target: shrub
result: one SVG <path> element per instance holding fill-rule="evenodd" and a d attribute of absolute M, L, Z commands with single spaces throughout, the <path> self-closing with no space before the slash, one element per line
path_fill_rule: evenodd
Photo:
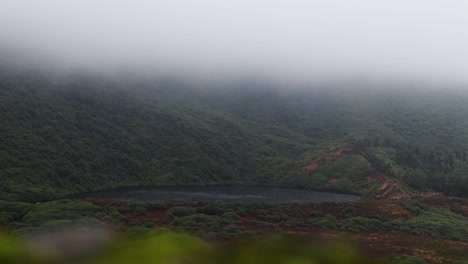
<path fill-rule="evenodd" d="M 257 227 L 264 228 L 272 227 L 274 225 L 272 224 L 267 222 L 259 221 L 251 221 L 251 224 Z"/>
<path fill-rule="evenodd" d="M 3 214 L 8 215 L 8 219 L 9 218 L 11 217 L 13 221 L 18 220 L 19 220 L 27 213 L 33 208 L 33 205 L 28 203 L 18 202 L 12 202 L 0 201 L 0 210 Z M 0 220 L 1 218 L 5 219 L 5 216 L 0 216 Z"/>
<path fill-rule="evenodd" d="M 146 211 L 145 207 L 136 207 L 133 212 L 135 213 L 133 214 L 140 215 L 146 215 L 147 213 L 147 209 Z"/>
<path fill-rule="evenodd" d="M 114 210 L 109 213 L 108 216 L 110 218 L 115 221 L 119 222 L 125 220 L 126 218 L 118 211 L 114 209 Z"/>
<path fill-rule="evenodd" d="M 314 217 L 322 217 L 325 215 L 321 212 L 317 211 L 311 211 L 310 213 L 309 211 L 309 216 Z"/>
<path fill-rule="evenodd" d="M 392 262 L 398 264 L 426 264 L 427 262 L 423 259 L 419 257 L 415 256 L 403 255 L 395 257 L 392 258 Z"/>
<path fill-rule="evenodd" d="M 124 213 L 130 213 L 134 212 L 136 208 L 141 207 L 148 209 L 145 207 L 147 207 L 149 203 L 145 202 L 135 202 L 131 201 L 133 202 L 128 202 L 128 204 L 123 208 L 120 210 Z"/>
<path fill-rule="evenodd" d="M 238 235 L 238 237 L 242 239 L 251 240 L 260 239 L 261 235 L 256 231 L 252 231 L 246 230 L 247 231 L 240 232 Z"/>
<path fill-rule="evenodd" d="M 128 225 L 131 226 L 141 226 L 141 222 L 139 220 L 133 219 L 135 220 L 131 220 Z"/>
<path fill-rule="evenodd" d="M 57 231 L 71 228 L 86 227 L 92 226 L 96 227 L 98 226 L 102 226 L 102 222 L 94 218 L 82 218 L 84 219 L 76 220 L 51 220 L 44 223 L 36 230 L 41 231 Z"/>
<path fill-rule="evenodd" d="M 167 208 L 166 204 L 158 202 L 153 202 L 155 203 L 148 203 L 145 208 L 148 210 L 161 210 Z"/>
<path fill-rule="evenodd" d="M 164 219 L 167 221 L 171 221 L 176 217 L 182 217 L 192 215 L 197 213 L 195 209 L 190 207 L 187 207 L 177 206 L 171 208 L 166 212 L 165 217 Z"/>
<path fill-rule="evenodd" d="M 247 215 L 247 211 L 245 209 L 241 208 L 239 209 L 237 209 L 236 212 L 239 216 L 245 216 Z"/>
<path fill-rule="evenodd" d="M 135 225 L 131 227 L 124 233 L 124 237 L 126 238 L 133 239 L 139 239 L 147 237 L 150 235 L 150 231 L 151 229 L 149 228 L 136 225 Z"/>
<path fill-rule="evenodd" d="M 277 223 L 288 220 L 289 218 L 290 217 L 285 214 L 284 213 L 282 214 L 278 213 L 270 216 L 266 216 L 264 219 L 265 220 L 269 221 L 267 222 Z"/>
<path fill-rule="evenodd" d="M 215 232 L 215 233 L 220 231 L 222 226 L 226 224 L 205 214 L 197 214 L 183 217 L 175 218 L 172 223 L 176 225 L 181 229 L 195 233 L 202 232 Z"/>
<path fill-rule="evenodd" d="M 163 218 L 164 221 L 169 222 L 173 221 L 176 217 L 176 216 L 170 213 L 166 213 Z"/>
<path fill-rule="evenodd" d="M 133 210 L 138 207 L 143 207 L 147 210 L 156 210 L 165 209 L 166 207 L 167 206 L 163 203 L 157 202 L 130 202 L 127 207 L 131 210 Z"/>
<path fill-rule="evenodd" d="M 421 214 L 423 212 L 428 209 L 428 207 L 420 203 L 416 202 L 403 202 L 402 205 L 407 209 L 413 213 L 417 215 Z"/>
<path fill-rule="evenodd" d="M 211 215 L 216 215 L 220 216 L 225 212 L 223 203 L 218 202 L 211 202 L 207 204 L 200 208 L 200 212 L 204 214 Z"/>
<path fill-rule="evenodd" d="M 244 204 L 245 208 L 248 208 L 249 211 L 254 211 L 252 212 L 263 209 L 268 208 L 268 205 L 264 203 L 260 202 L 251 202 L 253 203 Z"/>
<path fill-rule="evenodd" d="M 241 217 L 237 214 L 233 212 L 227 212 L 225 213 L 221 216 L 222 218 L 232 222 L 238 221 L 240 218 Z"/>
<path fill-rule="evenodd" d="M 468 223 L 467 218 L 456 214 L 446 209 L 439 209 L 433 208 L 421 213 L 417 216 L 405 221 L 399 220 L 390 221 L 390 225 L 395 228 L 401 230 L 408 230 L 414 233 L 422 234 L 426 234 L 434 236 L 442 236 L 452 240 L 468 241 L 467 235 L 468 229 Z"/>
<path fill-rule="evenodd" d="M 245 230 L 244 229 L 244 228 L 239 226 L 233 225 L 228 225 L 224 227 L 223 230 L 228 233 L 235 234 L 239 233 Z"/>
<path fill-rule="evenodd" d="M 280 223 L 281 226 L 286 227 L 292 227 L 303 226 L 304 224 L 304 222 L 296 219 L 291 219 L 284 221 Z"/>
<path fill-rule="evenodd" d="M 371 231 L 384 229 L 386 226 L 383 222 L 377 219 L 373 219 L 364 217 L 354 217 L 343 220 L 340 224 L 340 227 L 347 230 L 352 231 Z"/>
<path fill-rule="evenodd" d="M 93 217 L 97 214 L 98 207 L 88 202 L 82 201 L 59 200 L 61 201 L 56 201 L 41 203 L 36 204 L 22 219 L 23 222 L 35 225 L 40 225 L 40 224 L 50 220 L 75 220 L 87 217 Z"/>
<path fill-rule="evenodd" d="M 220 232 L 217 234 L 217 238 L 227 240 L 231 240 L 237 237 L 237 235 L 236 234 L 223 231 L 224 232 Z"/>
<path fill-rule="evenodd" d="M 151 228 L 155 227 L 155 221 L 149 220 L 148 220 L 144 222 L 143 225 L 143 226 L 147 228 Z"/>
<path fill-rule="evenodd" d="M 336 219 L 334 216 L 330 215 L 326 215 L 325 217 L 321 217 L 313 219 L 307 220 L 304 225 L 313 226 L 324 228 L 333 229 L 337 227 Z"/>
<path fill-rule="evenodd" d="M 265 220 L 266 220 L 267 215 L 268 217 L 268 212 L 266 210 L 262 209 L 256 209 L 255 211 L 254 209 L 255 216 L 260 219 Z"/>
<path fill-rule="evenodd" d="M 14 217 L 10 213 L 6 212 L 0 212 L 0 226 L 3 226 L 8 224 L 14 221 Z"/>
<path fill-rule="evenodd" d="M 355 208 L 351 206 L 346 206 L 348 207 L 343 208 L 340 213 L 340 216 L 348 218 L 354 216 L 355 212 Z"/>
<path fill-rule="evenodd" d="M 114 209 L 107 214 L 109 215 L 104 216 L 102 219 L 106 222 L 115 225 L 121 223 L 126 223 L 124 222 L 128 221 L 120 212 L 115 209 Z"/>
<path fill-rule="evenodd" d="M 179 223 L 178 224 L 191 221 L 191 222 L 198 223 L 211 223 L 216 221 L 211 217 L 205 214 L 195 214 L 193 215 L 177 218 L 174 222 L 175 224 Z"/>
<path fill-rule="evenodd" d="M 114 200 L 112 200 L 110 204 L 110 207 L 118 207 L 120 205 L 120 201 Z"/>

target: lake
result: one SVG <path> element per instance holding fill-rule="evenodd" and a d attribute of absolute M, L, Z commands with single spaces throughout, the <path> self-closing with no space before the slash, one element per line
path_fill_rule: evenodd
<path fill-rule="evenodd" d="M 261 202 L 274 204 L 287 203 L 301 203 L 342 202 L 355 202 L 360 200 L 360 196 L 324 192 L 274 187 L 250 186 L 158 186 L 156 187 L 128 187 L 92 192 L 75 194 L 67 197 L 78 199 L 85 198 L 136 201 L 165 202 L 194 202 L 219 200 L 227 202 Z"/>

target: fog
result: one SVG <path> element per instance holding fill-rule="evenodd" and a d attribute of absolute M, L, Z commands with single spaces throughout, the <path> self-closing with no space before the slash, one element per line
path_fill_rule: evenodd
<path fill-rule="evenodd" d="M 219 77 L 258 76 L 288 80 L 310 81 L 364 78 L 373 79 L 444 81 L 468 83 L 468 76 L 465 72 L 468 67 L 468 2 L 463 0 L 393 0 L 389 1 L 371 0 L 328 0 L 324 1 L 306 0 L 241 0 L 231 1 L 209 0 L 131 0 L 29 0 L 0 0 L 0 53 L 4 61 L 18 65 L 65 71 L 84 70 L 99 72 L 133 71 L 142 73 L 193 76 L 205 78 Z"/>

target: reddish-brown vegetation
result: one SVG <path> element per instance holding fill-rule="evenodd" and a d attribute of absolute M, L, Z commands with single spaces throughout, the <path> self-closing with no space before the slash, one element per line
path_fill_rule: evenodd
<path fill-rule="evenodd" d="M 315 158 L 310 164 L 303 167 L 303 171 L 310 174 L 317 170 L 318 168 L 326 162 L 333 161 L 337 160 L 337 159 L 346 154 L 351 154 L 355 152 L 355 147 L 353 144 L 349 143 L 343 148 L 341 148 L 331 151 L 322 153 L 319 157 Z"/>
<path fill-rule="evenodd" d="M 400 203 L 394 201 L 386 200 L 368 200 L 356 204 L 356 215 L 367 217 L 374 217 L 378 216 L 385 219 L 406 219 L 414 216 L 415 215 L 411 212 Z"/>
<path fill-rule="evenodd" d="M 408 193 L 408 189 L 406 185 L 401 182 L 397 180 L 392 179 L 392 180 L 389 179 L 382 183 L 382 184 L 373 195 L 374 198 L 382 199 L 399 200 L 408 200 L 410 199 L 410 195 Z"/>
<path fill-rule="evenodd" d="M 382 183 L 386 182 L 391 179 L 391 178 L 385 175 L 385 174 L 381 172 L 377 172 L 373 174 L 368 176 L 367 179 L 369 181 L 376 181 L 380 183 Z"/>
<path fill-rule="evenodd" d="M 468 243 L 459 241 L 453 241 L 441 238 L 435 238 L 430 236 L 420 235 L 413 235 L 406 232 L 394 231 L 379 231 L 375 232 L 362 232 L 350 234 L 348 237 L 357 244 L 364 254 L 371 257 L 380 257 L 387 256 L 392 254 L 397 255 L 412 255 L 420 257 L 426 260 L 426 262 L 435 264 L 442 263 L 452 263 L 451 259 L 462 258 L 466 258 L 467 256 Z"/>
<path fill-rule="evenodd" d="M 250 211 L 235 223 L 246 230 L 259 231 L 266 235 L 271 234 L 281 234 L 298 236 L 322 240 L 337 239 L 350 241 L 361 249 L 362 253 L 370 257 L 385 258 L 392 255 L 400 255 L 404 254 L 417 256 L 423 258 L 429 263 L 439 264 L 448 263 L 458 258 L 467 258 L 468 243 L 460 241 L 449 240 L 444 238 L 425 235 L 417 235 L 402 231 L 388 230 L 352 232 L 341 229 L 329 229 L 321 227 L 300 225 L 294 226 L 286 226 L 280 222 L 273 223 L 265 221 L 265 217 L 272 216 L 277 212 L 271 207 L 266 206 L 261 209 L 263 216 L 259 216 L 255 211 Z M 384 194 L 378 199 L 369 199 L 354 203 L 328 203 L 293 205 L 287 210 L 282 212 L 289 219 L 300 219 L 304 221 L 318 217 L 314 214 L 319 213 L 323 216 L 332 214 L 338 221 L 355 216 L 392 220 L 399 219 L 406 219 L 415 217 L 414 213 L 408 210 L 400 200 L 394 200 L 395 196 L 389 190 L 403 188 L 383 174 L 376 174 L 371 178 L 382 182 L 381 190 Z M 448 197 L 437 193 L 428 193 L 416 198 L 403 195 L 406 199 L 410 199 L 432 207 L 446 207 L 455 212 L 467 216 L 468 200 Z M 149 210 L 145 215 L 140 215 L 133 212 L 127 212 L 123 214 L 130 221 L 138 220 L 143 223 L 149 220 L 155 221 L 157 226 L 165 226 L 171 228 L 177 228 L 172 223 L 163 220 L 166 213 L 172 205 L 168 204 L 166 208 L 154 209 Z M 120 210 L 128 206 L 127 202 L 114 201 L 92 200 L 94 204 L 103 207 L 114 206 Z M 178 204 L 177 206 L 197 207 L 197 204 Z M 237 210 L 239 205 L 232 205 L 231 209 Z M 342 214 L 351 208 L 348 215 Z M 265 226 L 258 225 L 267 222 Z"/>
<path fill-rule="evenodd" d="M 365 182 L 376 182 L 381 185 L 377 189 L 371 197 L 379 199 L 402 200 L 406 200 L 410 199 L 410 195 L 408 193 L 408 188 L 405 184 L 400 181 L 391 178 L 381 172 L 375 172 L 367 177 L 366 179 L 351 183 L 355 186 L 362 184 Z M 310 174 L 314 173 L 321 166 L 327 162 L 334 161 L 346 154 L 351 154 L 356 152 L 355 146 L 349 142 L 345 147 L 337 149 L 333 151 L 325 152 L 320 155 L 311 162 L 310 164 L 303 167 L 302 170 L 307 173 Z M 332 178 L 325 184 L 325 188 L 332 185 L 338 180 L 336 178 Z"/>
<path fill-rule="evenodd" d="M 468 217 L 468 200 L 460 198 L 448 197 L 440 193 L 426 193 L 421 196 L 414 199 L 422 203 L 432 207 L 444 207 L 449 208 L 452 212 Z"/>

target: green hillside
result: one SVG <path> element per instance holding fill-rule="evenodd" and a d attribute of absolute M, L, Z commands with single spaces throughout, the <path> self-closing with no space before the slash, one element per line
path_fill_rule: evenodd
<path fill-rule="evenodd" d="M 33 201 L 50 199 L 66 194 L 122 186 L 176 184 L 234 184 L 273 185 L 363 194 L 370 194 L 376 186 L 366 180 L 369 175 L 379 172 L 403 181 L 418 191 L 441 191 L 451 195 L 468 197 L 468 93 L 438 90 L 429 92 L 423 89 L 379 89 L 375 87 L 339 86 L 289 90 L 285 87 L 258 82 L 244 82 L 201 86 L 168 79 L 146 80 L 75 76 L 58 78 L 1 70 L 0 76 L 0 199 Z M 307 173 L 302 168 L 322 155 L 351 144 L 354 150 L 337 159 L 327 160 L 315 171 Z"/>

